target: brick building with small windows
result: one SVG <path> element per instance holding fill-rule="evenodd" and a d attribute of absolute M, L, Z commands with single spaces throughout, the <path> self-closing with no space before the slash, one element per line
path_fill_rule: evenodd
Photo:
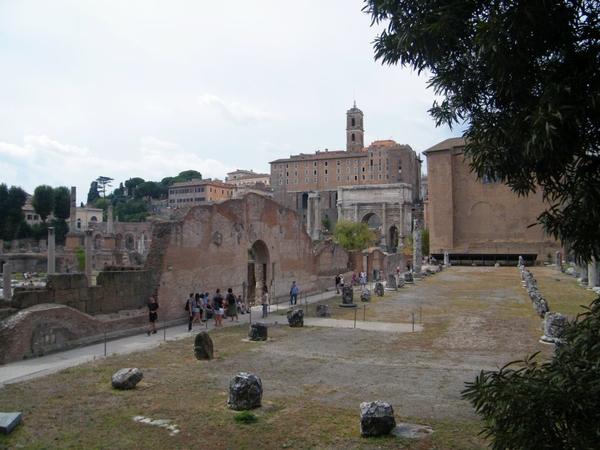
<path fill-rule="evenodd" d="M 224 201 L 232 198 L 233 194 L 233 185 L 218 180 L 206 179 L 199 179 L 186 182 L 176 183 L 169 188 L 168 199 L 168 204 L 170 208 L 175 208 L 190 207 L 207 203 Z"/>
<path fill-rule="evenodd" d="M 279 203 L 298 212 L 305 221 L 310 234 L 317 239 L 321 227 L 320 220 L 328 218 L 333 226 L 341 215 L 351 206 L 367 211 L 359 217 L 353 217 L 350 219 L 372 223 L 369 220 L 374 217 L 376 226 L 382 227 L 382 237 L 386 235 L 386 208 L 406 211 L 401 219 L 402 223 L 410 223 L 413 206 L 420 203 L 421 187 L 421 166 L 422 162 L 416 153 L 409 145 L 399 144 L 392 140 L 378 140 L 365 147 L 364 142 L 364 113 L 354 105 L 346 114 L 346 149 L 331 151 L 327 150 L 309 154 L 303 153 L 270 162 L 271 186 L 273 190 L 273 198 Z M 387 191 L 391 185 L 402 187 L 403 196 L 374 201 L 380 195 L 374 194 L 378 186 Z M 344 189 L 352 189 L 354 205 L 341 205 L 339 201 L 343 196 Z M 317 198 L 318 207 L 310 213 L 309 198 Z M 409 231 L 403 226 L 399 228 L 401 238 Z M 379 202 L 373 206 L 369 211 L 368 204 Z"/>

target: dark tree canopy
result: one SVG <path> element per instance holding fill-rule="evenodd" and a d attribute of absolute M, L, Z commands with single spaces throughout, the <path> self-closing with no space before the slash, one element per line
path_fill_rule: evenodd
<path fill-rule="evenodd" d="M 149 198 L 160 199 L 165 192 L 165 188 L 161 184 L 156 182 L 149 181 L 139 184 L 135 190 L 134 195 L 134 199 Z"/>
<path fill-rule="evenodd" d="M 40 185 L 35 188 L 33 196 L 31 202 L 35 212 L 41 217 L 42 222 L 45 222 L 48 216 L 53 212 L 55 205 L 55 193 L 54 188 L 48 185 Z"/>
<path fill-rule="evenodd" d="M 4 240 L 8 241 L 20 237 L 27 228 L 25 220 L 25 216 L 22 208 L 25 204 L 27 199 L 27 194 L 22 188 L 13 186 L 9 188 L 3 182 L 0 186 L 0 237 Z"/>
<path fill-rule="evenodd" d="M 90 188 L 87 197 L 87 204 L 91 205 L 95 203 L 95 201 L 101 198 L 99 193 L 98 190 L 98 182 L 96 181 L 92 181 L 90 185 Z"/>
<path fill-rule="evenodd" d="M 67 220 L 70 216 L 70 189 L 64 186 L 54 188 L 54 196 L 55 200 L 54 211 L 54 216 L 56 219 L 60 219 Z"/>
<path fill-rule="evenodd" d="M 449 2 L 445 0 L 368 0 L 364 10 L 371 15 L 374 24 L 382 24 L 387 27 L 375 40 L 375 57 L 384 63 L 405 65 L 430 75 L 429 84 L 443 99 L 429 110 L 437 125 L 466 125 L 467 146 L 465 156 L 479 177 L 490 176 L 504 182 L 520 195 L 526 195 L 540 189 L 550 205 L 538 219 L 546 231 L 572 249 L 576 257 L 588 260 L 591 256 L 600 257 L 600 3 L 595 0 L 546 0 L 510 1 L 469 0 Z"/>

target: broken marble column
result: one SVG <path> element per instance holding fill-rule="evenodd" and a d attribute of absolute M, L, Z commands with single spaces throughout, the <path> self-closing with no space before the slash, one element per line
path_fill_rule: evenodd
<path fill-rule="evenodd" d="M 555 264 L 556 268 L 562 271 L 562 254 L 560 251 L 556 251 L 555 256 Z"/>
<path fill-rule="evenodd" d="M 56 258 L 55 253 L 55 231 L 53 227 L 48 227 L 48 237 L 47 260 L 47 274 L 51 275 L 55 274 L 55 262 Z"/>
<path fill-rule="evenodd" d="M 544 329 L 544 335 L 541 339 L 541 342 L 546 343 L 560 343 L 564 342 L 562 337 L 569 323 L 568 320 L 568 316 L 565 314 L 553 312 L 548 312 L 545 314 Z"/>
<path fill-rule="evenodd" d="M 252 322 L 249 327 L 248 336 L 249 340 L 254 341 L 266 341 L 268 337 L 268 328 L 266 324 L 261 322 Z"/>
<path fill-rule="evenodd" d="M 450 257 L 448 252 L 445 252 L 444 255 L 444 266 L 449 267 L 451 266 L 450 261 Z"/>
<path fill-rule="evenodd" d="M 595 287 L 599 285 L 598 274 L 598 267 L 597 263 L 594 258 L 588 265 L 588 289 L 592 289 Z"/>
<path fill-rule="evenodd" d="M 206 331 L 202 331 L 195 337 L 194 346 L 194 354 L 197 360 L 209 360 L 213 358 L 214 353 L 214 349 L 213 342 L 209 335 Z"/>
<path fill-rule="evenodd" d="M 304 316 L 302 308 L 293 308 L 287 312 L 287 317 L 288 323 L 290 327 L 303 327 L 304 323 L 303 320 Z"/>
<path fill-rule="evenodd" d="M 329 305 L 323 304 L 318 304 L 320 305 L 316 305 L 316 313 L 317 317 L 331 317 L 331 313 L 330 310 Z"/>
<path fill-rule="evenodd" d="M 361 414 L 360 425 L 361 436 L 366 437 L 373 437 L 387 435 L 396 427 L 396 422 L 392 405 L 388 403 L 379 401 L 373 401 L 371 402 L 364 402 L 360 404 L 360 410 Z"/>
<path fill-rule="evenodd" d="M 582 263 L 581 265 L 580 263 L 581 271 L 581 276 L 578 280 L 579 284 L 586 286 L 587 286 L 589 280 L 588 275 L 588 264 L 586 263 Z"/>
<path fill-rule="evenodd" d="M 423 254 L 422 255 L 421 232 L 421 222 L 418 218 L 414 220 L 413 241 L 413 274 L 414 278 L 420 279 L 421 277 Z"/>
<path fill-rule="evenodd" d="M 229 396 L 227 402 L 228 408 L 239 411 L 252 409 L 261 406 L 262 397 L 263 391 L 261 379 L 257 376 L 251 373 L 241 372 L 230 381 L 229 388 Z"/>
<path fill-rule="evenodd" d="M 384 287 L 382 283 L 381 282 L 377 282 L 375 285 L 374 290 L 376 295 L 380 296 L 378 297 L 383 297 L 384 295 Z"/>

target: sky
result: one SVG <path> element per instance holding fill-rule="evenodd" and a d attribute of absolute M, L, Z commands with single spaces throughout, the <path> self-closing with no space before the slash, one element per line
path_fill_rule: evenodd
<path fill-rule="evenodd" d="M 77 204 L 86 201 L 91 182 L 103 175 L 114 179 L 107 193 L 131 177 L 157 182 L 186 170 L 198 170 L 205 178 L 222 179 L 236 168 L 269 174 L 269 162 L 295 154 L 345 149 L 346 111 L 356 104 L 364 113 L 365 145 L 379 139 L 392 139 L 420 153 L 447 138 L 459 136 L 459 132 L 437 127 L 427 112 L 435 98 L 426 77 L 407 68 L 383 65 L 374 59 L 373 41 L 384 26 L 372 26 L 362 0 L 306 0 L 299 2 L 268 0 L 230 0 L 226 2 L 202 0 L 102 0 L 0 0 L 0 183 L 21 187 L 31 194 L 38 185 L 77 187 Z"/>

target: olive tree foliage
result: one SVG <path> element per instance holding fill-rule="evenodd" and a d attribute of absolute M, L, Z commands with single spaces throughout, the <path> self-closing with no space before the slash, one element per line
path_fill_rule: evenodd
<path fill-rule="evenodd" d="M 42 222 L 45 222 L 48 216 L 54 211 L 55 205 L 55 193 L 54 188 L 48 185 L 40 185 L 35 188 L 34 193 L 32 197 L 31 203 L 33 207 L 35 212 L 41 217 Z"/>
<path fill-rule="evenodd" d="M 461 396 L 470 402 L 485 420 L 484 434 L 491 438 L 491 448 L 499 450 L 522 449 L 596 449 L 600 440 L 600 408 L 598 404 L 600 393 L 600 299 L 596 299 L 584 314 L 571 324 L 564 336 L 568 344 L 559 347 L 553 359 L 549 362 L 541 364 L 535 361 L 535 356 L 505 366 L 497 371 L 482 371 L 475 381 L 467 384 Z"/>
<path fill-rule="evenodd" d="M 344 249 L 349 251 L 356 250 L 363 250 L 373 245 L 376 238 L 376 233 L 369 229 L 367 223 L 357 223 L 346 221 L 338 221 L 334 227 L 333 232 L 333 240 L 341 245 Z"/>
<path fill-rule="evenodd" d="M 387 64 L 402 64 L 429 75 L 429 85 L 440 98 L 429 111 L 437 125 L 466 126 L 464 136 L 467 140 L 465 157 L 478 177 L 488 176 L 507 184 L 520 196 L 540 191 L 549 206 L 537 219 L 547 232 L 572 249 L 577 258 L 587 261 L 593 256 L 600 260 L 600 3 L 596 0 L 530 0 L 526 1 L 456 0 L 366 0 L 364 11 L 371 16 L 373 25 L 383 25 L 384 29 L 374 41 L 375 58 Z"/>

